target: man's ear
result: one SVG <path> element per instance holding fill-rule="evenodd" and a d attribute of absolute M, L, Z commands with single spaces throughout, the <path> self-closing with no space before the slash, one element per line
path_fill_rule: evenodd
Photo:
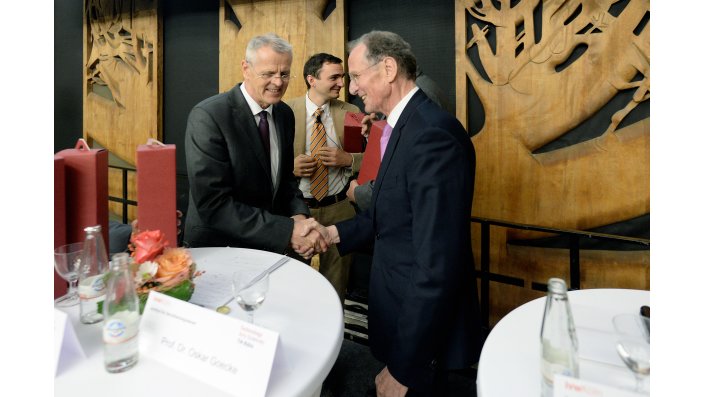
<path fill-rule="evenodd" d="M 306 77 L 306 81 L 308 82 L 311 87 L 313 87 L 314 83 L 315 77 L 311 75 L 307 75 Z"/>
<path fill-rule="evenodd" d="M 247 61 L 246 60 L 242 60 L 241 62 L 241 66 L 243 77 L 247 76 L 247 74 L 249 70 L 249 65 Z"/>
<path fill-rule="evenodd" d="M 383 61 L 384 67 L 384 75 L 386 82 L 390 83 L 396 80 L 397 75 L 398 71 L 398 67 L 397 63 L 395 59 L 391 57 L 385 57 Z"/>

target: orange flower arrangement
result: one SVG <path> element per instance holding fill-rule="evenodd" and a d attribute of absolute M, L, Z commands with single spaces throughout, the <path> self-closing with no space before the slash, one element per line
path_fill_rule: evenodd
<path fill-rule="evenodd" d="M 162 232 L 158 230 L 147 230 L 134 233 L 131 237 L 131 243 L 129 247 L 133 261 L 133 269 L 135 276 L 135 285 L 140 301 L 140 313 L 143 309 L 149 292 L 154 290 L 182 300 L 188 301 L 193 293 L 195 286 L 192 278 L 199 276 L 202 272 L 196 272 L 196 266 L 192 259 L 188 250 L 184 248 L 168 248 L 169 244 Z"/>

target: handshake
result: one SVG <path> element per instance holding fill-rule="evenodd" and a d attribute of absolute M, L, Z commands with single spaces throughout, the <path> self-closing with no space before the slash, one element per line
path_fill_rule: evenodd
<path fill-rule="evenodd" d="M 325 227 L 319 223 L 313 218 L 306 219 L 302 216 L 294 216 L 294 227 L 291 238 L 290 245 L 295 251 L 305 259 L 309 259 L 316 253 L 326 252 L 329 246 L 339 242 L 339 238 L 336 226 L 331 226 Z"/>

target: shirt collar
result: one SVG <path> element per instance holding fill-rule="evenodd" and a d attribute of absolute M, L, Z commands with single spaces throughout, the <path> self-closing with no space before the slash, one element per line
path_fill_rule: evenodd
<path fill-rule="evenodd" d="M 387 118 L 387 123 L 393 128 L 394 128 L 404 109 L 412 97 L 419 89 L 416 85 L 415 87 L 410 90 L 392 110 L 389 114 Z"/>
<path fill-rule="evenodd" d="M 263 111 L 263 110 L 267 111 L 271 115 L 272 113 L 273 105 L 271 105 L 265 109 L 262 109 L 260 105 L 251 97 L 245 88 L 245 81 L 239 86 L 242 92 L 245 99 L 251 110 L 253 115 L 257 115 Z"/>
<path fill-rule="evenodd" d="M 308 116 L 312 117 L 314 112 L 318 109 L 318 106 L 309 99 L 308 92 L 307 92 L 305 98 L 306 96 L 306 106 L 307 118 Z M 319 107 L 323 110 L 322 117 L 328 116 L 330 107 L 329 104 L 331 103 L 328 101 L 321 106 Z"/>

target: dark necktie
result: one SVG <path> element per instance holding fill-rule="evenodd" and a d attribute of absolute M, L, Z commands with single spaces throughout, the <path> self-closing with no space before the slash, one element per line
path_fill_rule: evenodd
<path fill-rule="evenodd" d="M 323 109 L 319 108 L 313 114 L 315 120 L 311 137 L 311 144 L 310 148 L 312 156 L 317 160 L 317 164 L 312 176 L 310 177 L 311 183 L 310 191 L 313 197 L 320 201 L 328 195 L 328 169 L 322 162 L 319 157 L 319 153 L 320 148 L 325 147 L 327 142 L 327 135 L 321 120 L 322 110 Z"/>
<path fill-rule="evenodd" d="M 264 146 L 265 151 L 268 157 L 270 156 L 270 147 L 269 130 L 269 126 L 267 116 L 267 111 L 263 111 L 259 114 L 260 118 L 258 127 L 261 139 Z"/>

